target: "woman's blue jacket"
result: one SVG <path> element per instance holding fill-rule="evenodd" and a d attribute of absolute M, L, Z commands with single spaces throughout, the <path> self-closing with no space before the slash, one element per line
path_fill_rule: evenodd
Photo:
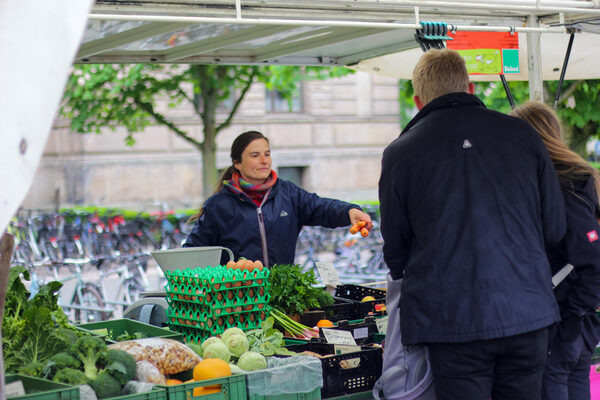
<path fill-rule="evenodd" d="M 296 243 L 300 232 L 303 226 L 320 226 L 331 228 L 350 225 L 349 212 L 351 208 L 361 208 L 356 205 L 338 200 L 320 197 L 303 189 L 288 181 L 278 179 L 272 188 L 261 208 L 266 234 L 266 246 L 268 250 L 269 265 L 282 264 L 290 264 L 294 262 Z M 242 257 L 252 260 L 260 260 L 264 262 L 258 208 L 244 193 L 237 194 L 224 187 L 223 189 L 206 200 L 203 207 L 203 213 L 194 226 L 183 247 L 212 246 L 223 246 L 232 250 L 236 259 Z"/>

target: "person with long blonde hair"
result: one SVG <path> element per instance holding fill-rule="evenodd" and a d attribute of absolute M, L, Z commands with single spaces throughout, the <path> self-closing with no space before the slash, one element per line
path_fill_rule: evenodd
<path fill-rule="evenodd" d="M 574 270 L 554 290 L 558 302 L 562 320 L 558 323 L 549 341 L 549 353 L 544 373 L 543 390 L 543 398 L 550 400 L 581 400 L 590 399 L 589 367 L 592 354 L 600 338 L 600 321 L 595 311 L 600 303 L 600 226 L 597 221 L 600 216 L 600 173 L 577 154 L 570 150 L 562 140 L 562 131 L 561 123 L 556 113 L 546 104 L 538 102 L 529 102 L 511 111 L 511 115 L 527 121 L 539 134 L 549 153 L 560 182 L 565 202 L 567 218 L 567 233 L 561 242 L 548 250 L 549 260 L 554 273 L 568 263 L 574 265 Z"/>

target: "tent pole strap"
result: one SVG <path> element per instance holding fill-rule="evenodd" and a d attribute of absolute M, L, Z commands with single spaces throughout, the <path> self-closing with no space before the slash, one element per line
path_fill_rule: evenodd
<path fill-rule="evenodd" d="M 571 33 L 568 44 L 561 72 L 560 78 L 558 84 L 557 91 L 555 96 L 553 108 L 556 110 L 562 89 L 563 84 L 570 55 L 572 49 L 572 45 L 574 40 L 575 33 Z"/>

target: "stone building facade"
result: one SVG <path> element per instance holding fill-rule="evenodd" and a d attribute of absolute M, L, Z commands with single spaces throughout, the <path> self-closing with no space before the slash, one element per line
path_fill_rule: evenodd
<path fill-rule="evenodd" d="M 303 187 L 320 195 L 348 200 L 376 200 L 382 152 L 386 145 L 398 136 L 400 131 L 397 80 L 359 72 L 341 78 L 304 82 L 294 111 L 278 111 L 272 97 L 262 84 L 255 84 L 248 93 L 231 126 L 218 135 L 217 167 L 224 168 L 230 164 L 229 149 L 234 137 L 246 130 L 260 130 L 270 139 L 274 167 L 282 177 L 295 181 Z M 22 205 L 26 208 L 51 208 L 78 205 L 114 206 L 141 209 L 155 208 L 161 202 L 173 207 L 198 207 L 202 201 L 201 154 L 188 144 L 161 126 L 151 126 L 141 133 L 135 134 L 136 144 L 132 147 L 124 145 L 125 132 L 121 131 L 82 135 L 70 132 L 67 122 L 57 120 L 50 136 L 32 187 Z M 202 127 L 191 110 L 182 107 L 168 110 L 169 115 L 180 127 L 202 140 Z"/>

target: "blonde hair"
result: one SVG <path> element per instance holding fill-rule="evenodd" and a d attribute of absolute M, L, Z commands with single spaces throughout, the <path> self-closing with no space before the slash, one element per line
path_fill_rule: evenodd
<path fill-rule="evenodd" d="M 420 98 L 424 105 L 428 103 L 436 98 L 449 93 L 458 92 L 467 92 L 469 87 L 470 80 L 463 57 L 457 51 L 446 49 L 433 49 L 422 55 L 413 71 L 412 83 L 414 90 L 414 94 Z"/>
<path fill-rule="evenodd" d="M 547 149 L 557 174 L 561 177 L 571 179 L 588 175 L 593 179 L 597 195 L 600 199 L 600 173 L 578 154 L 569 149 L 567 145 L 563 142 L 563 132 L 562 125 L 558 116 L 552 108 L 544 103 L 534 101 L 530 101 L 516 108 L 509 113 L 511 115 L 524 120 L 530 124 L 538 133 Z"/>

